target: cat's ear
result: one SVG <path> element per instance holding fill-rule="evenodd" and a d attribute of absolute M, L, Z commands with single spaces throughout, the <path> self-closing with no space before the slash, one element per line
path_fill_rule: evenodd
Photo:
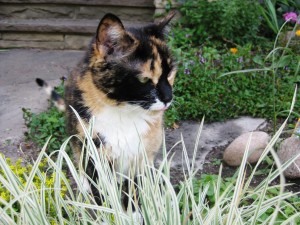
<path fill-rule="evenodd" d="M 169 26 L 170 22 L 174 17 L 176 13 L 177 12 L 173 11 L 171 12 L 165 17 L 160 21 L 157 24 L 157 25 L 162 31 L 168 29 L 168 24 Z"/>
<path fill-rule="evenodd" d="M 108 13 L 103 17 L 98 26 L 96 36 L 96 44 L 99 50 L 101 45 L 105 48 L 106 54 L 111 54 L 117 51 L 124 51 L 128 45 L 132 42 L 126 33 L 124 26 L 121 21 L 118 17 L 110 13 Z"/>
<path fill-rule="evenodd" d="M 170 23 L 171 21 L 174 17 L 176 13 L 174 12 L 176 11 L 172 11 L 165 17 L 159 21 L 155 22 L 153 25 L 146 27 L 145 32 L 149 34 L 149 35 L 153 35 L 157 38 L 164 40 L 166 35 L 167 35 L 170 29 Z"/>

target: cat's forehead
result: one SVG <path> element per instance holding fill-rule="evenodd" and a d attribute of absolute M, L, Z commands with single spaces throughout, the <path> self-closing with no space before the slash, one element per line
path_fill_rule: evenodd
<path fill-rule="evenodd" d="M 134 37 L 138 42 L 139 43 L 133 56 L 143 61 L 147 61 L 149 58 L 153 58 L 155 54 L 160 54 L 161 57 L 169 57 L 169 51 L 168 49 L 165 41 L 163 35 L 158 33 L 155 29 L 150 26 L 151 27 L 133 28 L 128 30 L 128 33 Z"/>

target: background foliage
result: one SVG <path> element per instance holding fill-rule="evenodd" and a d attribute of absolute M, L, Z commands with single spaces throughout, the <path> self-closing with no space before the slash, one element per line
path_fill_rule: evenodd
<path fill-rule="evenodd" d="M 193 43 L 200 44 L 205 41 L 218 40 L 222 41 L 227 40 L 234 43 L 241 44 L 245 44 L 250 42 L 254 42 L 258 40 L 258 33 L 261 22 L 257 8 L 259 3 L 255 0 L 227 0 L 217 1 L 195 0 L 187 0 L 184 5 L 179 9 L 183 16 L 178 26 L 182 28 L 184 33 L 190 38 Z"/>
<path fill-rule="evenodd" d="M 283 41 L 280 37 L 285 36 L 285 30 L 280 35 L 278 41 L 274 45 L 275 36 L 265 36 L 258 31 L 263 28 L 266 34 L 272 32 L 261 13 L 261 9 L 268 10 L 265 4 L 258 5 L 258 1 L 243 0 L 225 1 L 227 0 L 217 1 L 187 0 L 180 10 L 183 16 L 171 31 L 169 43 L 178 60 L 178 71 L 174 89 L 175 103 L 172 109 L 167 112 L 166 122 L 170 126 L 175 120 L 188 119 L 199 120 L 204 114 L 207 121 L 218 121 L 245 115 L 268 118 L 273 120 L 274 116 L 287 116 L 282 112 L 288 109 L 292 98 L 295 82 L 300 80 L 299 71 L 299 50 L 292 44 L 287 45 L 287 40 Z M 252 69 L 250 73 L 238 73 L 228 76 L 220 76 L 231 71 L 247 70 Z M 300 44 L 300 37 L 295 36 L 290 43 Z M 281 0 L 281 14 L 292 8 L 284 7 Z M 292 29 L 299 24 L 286 24 L 286 28 Z M 284 15 L 275 14 L 279 17 Z"/>

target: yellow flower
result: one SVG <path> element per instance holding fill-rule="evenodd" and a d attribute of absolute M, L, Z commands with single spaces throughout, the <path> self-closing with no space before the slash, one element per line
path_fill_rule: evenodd
<path fill-rule="evenodd" d="M 9 201 L 10 200 L 10 196 L 7 192 L 3 192 L 0 194 L 0 198 L 1 198 L 6 201 Z"/>
<path fill-rule="evenodd" d="M 238 49 L 236 48 L 230 48 L 230 52 L 233 54 L 236 54 L 238 51 Z"/>
<path fill-rule="evenodd" d="M 300 37 L 300 29 L 298 30 L 296 30 L 295 35 L 299 37 Z"/>

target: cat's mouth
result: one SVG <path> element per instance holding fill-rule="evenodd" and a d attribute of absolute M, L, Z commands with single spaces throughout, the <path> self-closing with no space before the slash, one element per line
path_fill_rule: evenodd
<path fill-rule="evenodd" d="M 154 111 L 166 111 L 170 106 L 172 102 L 173 101 L 167 102 L 169 103 L 164 103 L 161 101 L 157 99 L 156 98 L 156 102 L 150 106 L 149 110 Z"/>

